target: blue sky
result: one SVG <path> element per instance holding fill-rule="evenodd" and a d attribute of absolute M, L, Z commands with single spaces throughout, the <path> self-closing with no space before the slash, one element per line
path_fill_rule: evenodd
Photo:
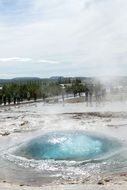
<path fill-rule="evenodd" d="M 115 75 L 127 75 L 127 4 L 127 0 L 47 0 L 0 0 L 0 78 L 8 78 L 28 76 L 48 77 L 56 75 L 73 76 L 92 76 Z"/>

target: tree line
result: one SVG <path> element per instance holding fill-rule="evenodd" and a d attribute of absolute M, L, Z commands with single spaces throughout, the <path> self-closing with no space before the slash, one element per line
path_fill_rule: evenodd
<path fill-rule="evenodd" d="M 37 99 L 41 99 L 45 100 L 47 98 L 57 96 L 65 95 L 73 94 L 74 97 L 78 95 L 79 96 L 81 96 L 82 93 L 93 93 L 93 91 L 99 91 L 102 87 L 99 83 L 95 85 L 92 81 L 89 81 L 89 83 L 85 83 L 80 80 L 81 79 L 75 78 L 77 79 L 69 80 L 71 79 L 66 79 L 66 80 L 61 82 L 60 80 L 53 82 L 55 81 L 32 81 L 20 82 L 22 81 L 16 82 L 12 82 L 1 85 L 0 96 L 0 104 L 4 103 L 4 105 L 14 103 L 14 104 L 19 103 L 26 100 L 28 101 L 32 100 L 36 101 Z"/>

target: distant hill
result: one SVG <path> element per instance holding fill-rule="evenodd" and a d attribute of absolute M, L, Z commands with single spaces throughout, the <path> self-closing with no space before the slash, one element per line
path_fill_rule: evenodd
<path fill-rule="evenodd" d="M 19 77 L 11 79 L 13 81 L 22 81 L 35 80 L 40 80 L 40 78 L 38 77 Z"/>
<path fill-rule="evenodd" d="M 62 76 L 54 76 L 50 77 L 51 80 L 55 80 L 64 79 L 64 77 Z"/>

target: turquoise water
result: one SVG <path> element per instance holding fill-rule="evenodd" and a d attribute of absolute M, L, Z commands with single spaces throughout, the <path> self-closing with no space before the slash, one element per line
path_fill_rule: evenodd
<path fill-rule="evenodd" d="M 23 145 L 15 151 L 15 155 L 17 156 L 24 157 L 28 159 L 43 160 L 47 160 L 51 159 L 56 160 L 79 160 L 77 161 L 85 160 L 89 160 L 94 159 L 101 158 L 104 156 L 109 155 L 115 151 L 120 145 L 119 143 L 113 140 L 109 139 L 105 138 L 107 137 L 100 137 L 94 134 L 83 132 L 85 131 L 74 131 L 76 132 L 71 131 L 65 132 L 67 131 L 61 131 L 63 132 L 57 131 L 59 132 L 54 132 L 43 135 L 31 140 L 24 145 Z"/>

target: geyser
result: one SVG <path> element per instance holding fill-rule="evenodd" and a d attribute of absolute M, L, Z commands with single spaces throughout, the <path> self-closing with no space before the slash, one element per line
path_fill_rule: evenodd
<path fill-rule="evenodd" d="M 116 140 L 112 140 L 108 138 L 101 136 L 100 138 L 100 136 L 82 131 L 61 131 L 63 132 L 58 131 L 54 132 L 43 135 L 33 139 L 26 143 L 22 145 L 16 150 L 14 154 L 17 156 L 24 157 L 28 159 L 43 160 L 47 160 L 51 159 L 56 160 L 75 160 L 79 161 L 84 160 L 91 160 L 103 157 L 103 156 L 113 154 L 114 151 L 120 147 L 120 145 Z"/>

